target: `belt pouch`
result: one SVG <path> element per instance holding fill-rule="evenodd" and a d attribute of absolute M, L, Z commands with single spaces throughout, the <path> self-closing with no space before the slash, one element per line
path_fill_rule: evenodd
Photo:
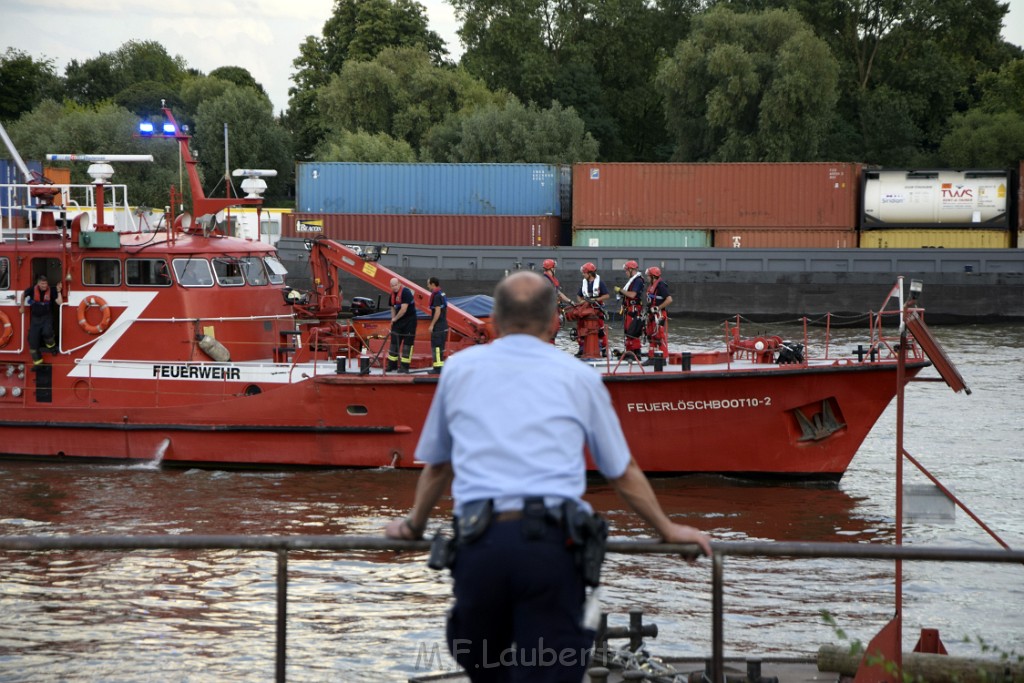
<path fill-rule="evenodd" d="M 462 515 L 456 518 L 456 535 L 460 544 L 469 544 L 481 537 L 491 523 L 493 511 L 493 499 L 482 499 L 467 503 L 462 506 Z"/>
<path fill-rule="evenodd" d="M 547 524 L 547 509 L 543 497 L 529 497 L 524 499 L 522 531 L 525 540 L 537 540 L 542 539 L 545 535 Z"/>

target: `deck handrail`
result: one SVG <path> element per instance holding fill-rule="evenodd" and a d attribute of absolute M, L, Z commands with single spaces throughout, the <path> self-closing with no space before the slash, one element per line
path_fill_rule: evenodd
<path fill-rule="evenodd" d="M 429 542 L 397 540 L 374 536 L 338 535 L 249 536 L 243 535 L 155 535 L 128 536 L 104 535 L 32 536 L 0 536 L 0 551 L 41 551 L 64 550 L 120 551 L 143 550 L 220 550 L 227 549 L 274 552 L 277 556 L 275 681 L 282 683 L 286 680 L 287 590 L 287 560 L 289 552 L 315 550 L 342 551 L 390 551 L 423 552 L 429 550 Z M 710 681 L 724 680 L 723 629 L 724 601 L 724 557 L 830 558 L 835 559 L 1007 563 L 1024 564 L 1024 551 L 970 547 L 916 546 L 847 543 L 802 542 L 712 542 L 712 650 Z M 641 540 L 612 540 L 607 543 L 609 553 L 634 554 L 669 554 L 692 558 L 700 552 L 695 544 L 670 544 Z"/>

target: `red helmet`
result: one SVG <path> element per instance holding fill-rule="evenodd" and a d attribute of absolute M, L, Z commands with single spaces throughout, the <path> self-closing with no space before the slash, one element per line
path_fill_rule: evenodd
<path fill-rule="evenodd" d="M 628 260 L 624 265 L 624 269 L 628 270 L 631 269 L 638 269 L 638 263 L 634 260 Z"/>
<path fill-rule="evenodd" d="M 661 269 L 656 266 L 652 266 L 646 269 L 646 275 L 655 278 L 661 278 Z"/>
<path fill-rule="evenodd" d="M 544 260 L 542 266 L 544 270 L 554 269 L 557 265 L 555 260 L 550 258 Z"/>
<path fill-rule="evenodd" d="M 591 262 L 587 262 L 580 268 L 580 272 L 584 274 L 591 273 L 596 273 L 597 269 L 595 265 Z"/>

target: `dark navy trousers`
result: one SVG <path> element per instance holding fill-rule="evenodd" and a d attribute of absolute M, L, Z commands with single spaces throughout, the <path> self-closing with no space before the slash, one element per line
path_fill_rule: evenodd
<path fill-rule="evenodd" d="M 458 548 L 452 571 L 455 601 L 447 625 L 447 638 L 450 652 L 467 673 L 473 683 L 510 682 L 553 683 L 580 683 L 588 663 L 595 633 L 581 626 L 585 590 L 571 552 L 566 546 L 564 531 L 554 523 L 547 524 L 543 538 L 532 540 L 523 539 L 522 520 L 493 522 L 480 539 Z"/>

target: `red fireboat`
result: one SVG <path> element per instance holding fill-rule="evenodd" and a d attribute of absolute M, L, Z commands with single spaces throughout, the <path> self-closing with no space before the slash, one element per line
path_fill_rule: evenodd
<path fill-rule="evenodd" d="M 0 186 L 4 196 L 0 253 L 0 341 L 0 456 L 58 461 L 71 459 L 158 460 L 164 465 L 251 466 L 416 467 L 412 454 L 437 382 L 425 353 L 414 358 L 412 374 L 387 373 L 381 351 L 387 341 L 388 321 L 344 317 L 339 270 L 386 291 L 393 276 L 414 292 L 417 308 L 426 311 L 430 293 L 364 254 L 324 238 L 309 242 L 312 288 L 304 293 L 284 286 L 285 271 L 272 245 L 225 235 L 220 214 L 233 206 L 260 206 L 261 170 L 240 171 L 247 197 L 206 198 L 185 135 L 166 108 L 167 136 L 177 141 L 190 181 L 191 211 L 178 210 L 182 193 L 171 188 L 170 211 L 155 228 L 132 220 L 132 209 L 115 201 L 126 194 L 110 183 L 113 164 L 137 159 L 76 156 L 94 163 L 92 185 L 46 184 L 26 173 L 25 183 Z M 796 344 L 774 336 L 743 337 L 738 323 L 727 323 L 722 349 L 671 354 L 651 367 L 610 357 L 581 358 L 602 372 L 635 458 L 644 470 L 655 473 L 718 473 L 747 477 L 838 481 L 896 391 L 898 342 L 884 336 L 882 322 L 901 320 L 906 310 L 901 280 L 889 294 L 894 308 L 873 314 L 860 353 L 848 356 L 813 354 L 806 339 Z M 34 366 L 28 343 L 29 311 L 19 312 L 23 295 L 41 273 L 62 287 L 63 303 L 54 309 L 55 347 Z M 490 341 L 494 334 L 486 318 L 449 306 L 449 352 Z M 911 334 L 906 345 L 905 382 L 930 364 L 924 349 Z"/>

